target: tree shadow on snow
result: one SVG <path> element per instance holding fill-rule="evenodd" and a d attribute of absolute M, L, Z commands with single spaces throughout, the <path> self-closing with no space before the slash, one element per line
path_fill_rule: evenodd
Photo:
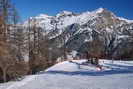
<path fill-rule="evenodd" d="M 71 75 L 75 75 L 90 76 L 102 76 L 107 75 L 122 74 L 126 74 L 133 73 L 133 66 L 120 65 L 116 64 L 108 64 L 110 63 L 106 64 L 105 68 L 106 67 L 111 67 L 109 66 L 113 67 L 109 70 L 97 71 L 88 71 L 90 70 L 86 71 L 88 70 L 76 71 L 71 72 L 69 71 L 64 71 L 54 70 L 46 72 L 46 74 L 56 74 Z M 79 65 L 78 63 L 77 65 Z"/>

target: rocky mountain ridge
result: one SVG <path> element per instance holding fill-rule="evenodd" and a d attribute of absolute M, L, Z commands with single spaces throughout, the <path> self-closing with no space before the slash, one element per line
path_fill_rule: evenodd
<path fill-rule="evenodd" d="M 91 48 L 88 44 L 94 40 L 95 39 L 99 39 L 103 44 L 103 54 L 106 54 L 106 50 L 107 52 L 109 51 L 110 53 L 113 52 L 112 56 L 113 55 L 121 56 L 124 55 L 129 54 L 133 54 L 133 50 L 132 52 L 133 46 L 132 47 L 133 39 L 133 20 L 129 20 L 119 17 L 118 18 L 115 14 L 108 10 L 103 8 L 100 8 L 91 12 L 88 11 L 80 14 L 72 13 L 74 12 L 64 11 L 60 13 L 55 16 L 49 16 L 45 14 L 40 14 L 40 15 L 35 17 L 31 17 L 30 19 L 34 19 L 37 21 L 37 25 L 42 28 L 44 32 L 48 34 L 50 41 L 51 39 L 51 47 L 63 48 L 64 46 L 69 50 L 75 50 L 79 52 L 80 53 L 82 53 L 89 50 L 89 48 Z M 28 22 L 27 20 L 24 24 L 26 26 Z M 128 50 L 126 49 L 129 48 Z"/>

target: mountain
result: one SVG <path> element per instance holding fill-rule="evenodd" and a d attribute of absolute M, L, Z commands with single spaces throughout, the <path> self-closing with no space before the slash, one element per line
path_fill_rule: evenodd
<path fill-rule="evenodd" d="M 107 53 L 106 52 L 110 53 L 111 55 L 124 56 L 124 54 L 127 58 L 130 57 L 125 54 L 133 54 L 133 50 L 132 52 L 133 46 L 132 47 L 133 39 L 133 20 L 129 20 L 121 17 L 117 17 L 115 14 L 108 10 L 103 8 L 99 8 L 99 9 L 89 12 L 89 11 L 81 13 L 75 13 L 67 11 L 63 11 L 58 14 L 55 16 L 49 16 L 45 14 L 41 14 L 35 17 L 31 17 L 30 20 L 35 19 L 38 24 L 37 25 L 42 28 L 45 33 L 45 35 L 47 34 L 52 43 L 51 46 L 54 47 L 61 48 L 65 45 L 68 50 L 75 50 L 79 52 L 79 53 L 83 53 L 89 49 L 90 47 L 88 44 L 95 39 L 99 39 L 103 44 L 103 51 L 104 51 L 103 55 Z M 25 21 L 24 25 L 27 26 L 28 21 Z M 128 49 L 125 48 L 130 48 Z"/>

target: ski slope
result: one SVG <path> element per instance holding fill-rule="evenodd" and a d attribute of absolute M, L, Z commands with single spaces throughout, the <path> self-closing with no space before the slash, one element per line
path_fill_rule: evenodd
<path fill-rule="evenodd" d="M 102 70 L 100 70 L 96 67 L 92 65 L 82 65 L 82 63 L 86 60 L 75 60 L 77 61 L 69 62 L 68 61 L 57 64 L 54 66 L 48 69 L 44 72 L 40 72 L 40 73 L 36 75 L 26 76 L 26 78 L 21 81 L 17 82 L 13 82 L 5 84 L 1 84 L 0 87 L 0 89 L 132 89 L 133 87 L 133 61 L 114 61 L 113 65 L 111 61 L 103 60 L 101 60 L 100 63 L 103 67 L 102 66 Z"/>

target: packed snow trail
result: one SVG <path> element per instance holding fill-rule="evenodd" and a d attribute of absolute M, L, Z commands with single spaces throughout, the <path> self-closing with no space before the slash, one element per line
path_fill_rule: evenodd
<path fill-rule="evenodd" d="M 100 63 L 103 67 L 104 69 L 101 71 L 97 70 L 97 68 L 93 66 L 93 67 L 90 65 L 82 65 L 82 62 L 86 61 L 84 60 L 77 60 L 72 63 L 73 62 L 64 62 L 57 64 L 54 66 L 46 70 L 46 72 L 41 72 L 40 74 L 36 75 L 27 76 L 24 80 L 17 82 L 15 82 L 5 88 L 0 88 L 1 89 L 132 89 L 133 87 L 133 63 L 132 61 L 128 62 L 123 62 L 115 61 L 113 65 L 111 62 L 111 61 L 104 60 L 104 63 L 102 60 Z M 1 84 L 0 86 L 2 86 Z"/>

